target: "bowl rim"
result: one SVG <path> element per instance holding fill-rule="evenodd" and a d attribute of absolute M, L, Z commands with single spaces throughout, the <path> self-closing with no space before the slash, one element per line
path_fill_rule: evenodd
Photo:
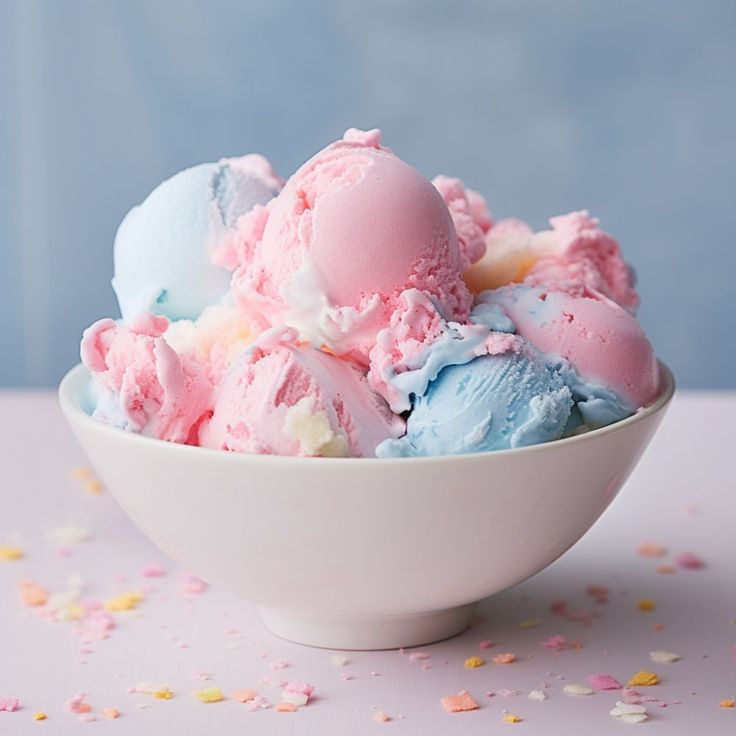
<path fill-rule="evenodd" d="M 170 442 L 122 430 L 102 423 L 92 418 L 80 405 L 81 385 L 90 379 L 89 371 L 79 362 L 63 376 L 58 388 L 58 399 L 64 414 L 94 431 L 113 436 L 120 442 L 157 446 L 163 452 L 196 454 L 202 457 L 220 458 L 220 462 L 241 463 L 259 463 L 280 465 L 296 465 L 315 468 L 334 467 L 342 466 L 347 463 L 358 468 L 424 464 L 446 465 L 454 463 L 487 462 L 492 458 L 500 459 L 512 455 L 517 456 L 554 451 L 559 448 L 592 441 L 622 431 L 666 409 L 673 397 L 676 387 L 674 376 L 670 370 L 662 361 L 658 361 L 661 389 L 656 399 L 627 418 L 601 428 L 570 437 L 523 447 L 475 453 L 435 456 L 386 458 L 324 458 L 240 453 Z"/>

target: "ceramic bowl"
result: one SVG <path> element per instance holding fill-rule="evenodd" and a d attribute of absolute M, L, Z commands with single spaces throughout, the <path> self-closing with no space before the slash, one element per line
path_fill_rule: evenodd
<path fill-rule="evenodd" d="M 467 628 L 477 601 L 523 581 L 556 560 L 584 534 L 608 506 L 634 468 L 664 416 L 674 391 L 673 374 L 662 364 L 662 392 L 657 400 L 631 417 L 610 426 L 567 439 L 518 449 L 460 456 L 388 459 L 304 458 L 237 454 L 159 441 L 105 426 L 87 415 L 84 398 L 89 375 L 82 365 L 71 370 L 59 385 L 61 408 L 95 469 L 130 517 L 165 553 L 209 583 L 258 604 L 265 625 L 280 637 L 305 644 L 340 649 L 379 649 L 422 644 L 451 636 Z"/>

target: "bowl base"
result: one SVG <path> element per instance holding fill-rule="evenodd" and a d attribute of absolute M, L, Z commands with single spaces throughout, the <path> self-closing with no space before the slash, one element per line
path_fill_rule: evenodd
<path fill-rule="evenodd" d="M 321 648 L 348 650 L 377 650 L 424 645 L 454 636 L 462 632 L 471 624 L 475 603 L 428 613 L 390 616 L 337 616 L 302 613 L 259 606 L 259 612 L 266 627 L 277 636 L 293 642 Z"/>

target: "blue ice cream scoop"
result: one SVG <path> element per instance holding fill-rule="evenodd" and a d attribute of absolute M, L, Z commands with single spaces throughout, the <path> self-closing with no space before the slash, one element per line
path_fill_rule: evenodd
<path fill-rule="evenodd" d="M 219 303 L 229 290 L 230 272 L 213 264 L 212 251 L 234 232 L 239 217 L 259 204 L 264 205 L 278 193 L 281 183 L 264 157 L 255 154 L 192 167 L 178 173 L 155 188 L 142 203 L 127 214 L 117 231 L 114 247 L 114 276 L 112 282 L 124 321 L 144 312 L 152 312 L 172 319 L 196 319 L 205 307 Z"/>
<path fill-rule="evenodd" d="M 401 439 L 383 441 L 376 450 L 377 457 L 431 456 L 481 452 L 527 446 L 560 438 L 565 430 L 573 403 L 571 393 L 558 372 L 552 369 L 531 349 L 483 356 L 464 364 L 445 367 L 429 385 L 425 394 L 417 398 L 407 422 L 407 432 Z"/>

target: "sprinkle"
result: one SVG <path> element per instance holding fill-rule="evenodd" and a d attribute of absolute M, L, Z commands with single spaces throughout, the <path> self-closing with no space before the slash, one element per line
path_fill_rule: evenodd
<path fill-rule="evenodd" d="M 8 697 L 4 697 L 0 696 L 0 711 L 9 712 L 14 712 L 18 710 L 20 706 L 20 702 L 18 698 Z"/>
<path fill-rule="evenodd" d="M 413 662 L 418 661 L 429 659 L 431 655 L 425 652 L 418 651 L 416 652 L 411 652 L 409 655 L 409 660 Z"/>
<path fill-rule="evenodd" d="M 77 713 L 88 713 L 92 710 L 92 706 L 85 701 L 86 693 L 80 692 L 65 702 L 64 707 L 68 712 Z"/>
<path fill-rule="evenodd" d="M 563 692 L 568 695 L 573 696 L 588 696 L 593 694 L 594 690 L 590 687 L 584 685 L 571 683 L 564 686 L 563 688 Z"/>
<path fill-rule="evenodd" d="M 384 723 L 392 720 L 390 716 L 383 711 L 379 710 L 372 716 L 375 721 Z"/>
<path fill-rule="evenodd" d="M 193 693 L 200 702 L 204 704 L 222 701 L 225 697 L 219 687 L 211 687 L 193 691 Z"/>
<path fill-rule="evenodd" d="M 259 684 L 263 684 L 272 686 L 277 687 L 283 687 L 288 682 L 275 674 L 268 674 L 259 679 Z"/>
<path fill-rule="evenodd" d="M 283 659 L 277 659 L 269 662 L 269 668 L 272 670 L 277 670 L 284 669 L 290 666 L 290 664 L 287 660 Z"/>
<path fill-rule="evenodd" d="M 523 719 L 517 715 L 509 713 L 504 713 L 503 718 L 504 722 L 512 724 L 521 722 Z"/>
<path fill-rule="evenodd" d="M 557 651 L 561 651 L 565 646 L 566 640 L 564 636 L 558 634 L 550 637 L 542 642 L 541 643 L 542 646 L 547 649 Z"/>
<path fill-rule="evenodd" d="M 245 703 L 253 700 L 258 697 L 258 693 L 254 690 L 246 688 L 242 689 L 239 689 L 232 691 L 231 696 L 234 700 L 240 703 Z"/>
<path fill-rule="evenodd" d="M 73 523 L 67 523 L 51 530 L 46 534 L 49 541 L 59 546 L 65 546 L 78 544 L 89 541 L 93 536 L 90 529 L 81 525 Z"/>
<path fill-rule="evenodd" d="M 588 676 L 588 680 L 593 687 L 598 690 L 617 690 L 622 688 L 623 686 L 617 679 L 609 674 L 601 673 L 599 674 L 592 674 Z"/>
<path fill-rule="evenodd" d="M 665 663 L 667 664 L 672 663 L 681 659 L 680 655 L 673 652 L 662 650 L 656 650 L 649 653 L 650 660 L 657 663 Z"/>
<path fill-rule="evenodd" d="M 594 584 L 588 584 L 585 589 L 586 593 L 594 599 L 596 603 L 603 604 L 608 603 L 609 589 L 605 586 Z"/>
<path fill-rule="evenodd" d="M 529 618 L 523 620 L 519 622 L 518 626 L 522 629 L 530 629 L 539 627 L 542 623 L 542 618 Z"/>
<path fill-rule="evenodd" d="M 144 694 L 153 696 L 154 698 L 168 700 L 174 698 L 174 693 L 168 685 L 162 684 L 155 684 L 143 680 L 128 690 L 132 693 Z"/>
<path fill-rule="evenodd" d="M 46 604 L 48 600 L 48 595 L 46 590 L 37 583 L 30 580 L 24 580 L 19 583 L 19 587 L 20 597 L 23 604 L 30 607 L 42 605 Z"/>
<path fill-rule="evenodd" d="M 640 599 L 637 603 L 637 610 L 644 612 L 650 612 L 656 610 L 656 604 L 654 600 L 650 598 Z"/>
<path fill-rule="evenodd" d="M 39 711 L 33 714 L 33 719 L 37 721 L 47 720 L 47 714 L 44 712 Z"/>
<path fill-rule="evenodd" d="M 628 683 L 631 686 L 653 686 L 659 684 L 659 678 L 656 673 L 647 671 L 639 671 L 631 677 Z"/>
<path fill-rule="evenodd" d="M 190 675 L 195 679 L 202 681 L 208 681 L 212 679 L 212 672 L 205 670 L 201 670 L 195 667 L 190 669 Z"/>
<path fill-rule="evenodd" d="M 493 641 L 489 640 L 482 640 L 479 644 L 479 648 L 483 650 L 487 650 L 492 648 L 494 645 Z"/>
<path fill-rule="evenodd" d="M 167 570 L 163 566 L 155 564 L 150 564 L 142 567 L 140 571 L 140 575 L 147 578 L 160 577 L 167 575 Z"/>
<path fill-rule="evenodd" d="M 735 708 L 736 706 L 736 700 L 732 699 L 724 699 L 719 702 L 719 707 L 724 708 Z"/>
<path fill-rule="evenodd" d="M 186 571 L 182 571 L 180 574 L 180 592 L 186 595 L 199 595 L 205 593 L 208 587 L 206 583 L 196 576 Z"/>
<path fill-rule="evenodd" d="M 293 681 L 286 684 L 282 693 L 283 700 L 288 703 L 299 706 L 306 705 L 315 688 L 307 682 Z"/>
<path fill-rule="evenodd" d="M 676 565 L 682 569 L 693 570 L 701 569 L 705 567 L 705 562 L 697 555 L 691 552 L 684 552 L 678 556 L 675 560 Z"/>
<path fill-rule="evenodd" d="M 24 551 L 20 547 L 7 545 L 0 545 L 0 561 L 16 561 L 22 559 L 24 555 Z"/>
<path fill-rule="evenodd" d="M 511 653 L 501 653 L 494 656 L 492 661 L 497 664 L 509 664 L 515 662 L 516 658 L 515 654 Z"/>
<path fill-rule="evenodd" d="M 140 593 L 134 592 L 129 592 L 127 593 L 123 593 L 106 600 L 103 605 L 107 611 L 116 612 L 126 611 L 135 609 L 138 603 L 142 601 L 143 597 Z"/>
<path fill-rule="evenodd" d="M 475 710 L 479 708 L 478 704 L 470 694 L 466 691 L 460 691 L 459 694 L 446 696 L 441 699 L 441 703 L 444 709 L 449 713 L 455 713 Z"/>
<path fill-rule="evenodd" d="M 655 568 L 655 572 L 662 574 L 672 574 L 676 572 L 676 568 L 670 565 L 661 565 Z"/>
<path fill-rule="evenodd" d="M 486 661 L 482 658 L 478 656 L 471 656 L 464 661 L 464 667 L 472 669 L 481 667 L 485 665 Z"/>
<path fill-rule="evenodd" d="M 527 698 L 533 701 L 542 702 L 548 699 L 548 695 L 542 690 L 531 690 L 528 694 Z"/>
<path fill-rule="evenodd" d="M 636 551 L 638 555 L 649 557 L 661 557 L 667 554 L 667 548 L 657 543 L 651 542 L 643 542 L 637 546 Z"/>
<path fill-rule="evenodd" d="M 624 722 L 631 723 L 640 723 L 648 718 L 646 710 L 644 706 L 638 704 L 628 703 L 624 701 L 618 701 L 615 706 L 610 712 L 611 716 L 615 717 Z"/>
<path fill-rule="evenodd" d="M 578 650 L 582 649 L 584 645 L 581 641 L 577 640 L 570 640 L 568 643 L 568 648 L 572 650 Z"/>
<path fill-rule="evenodd" d="M 277 712 L 295 712 L 298 710 L 297 706 L 291 703 L 285 702 L 277 704 L 275 708 Z"/>
<path fill-rule="evenodd" d="M 259 695 L 256 696 L 256 697 L 248 701 L 246 701 L 245 705 L 248 710 L 253 712 L 257 710 L 267 709 L 270 707 L 270 703 L 266 699 Z"/>
<path fill-rule="evenodd" d="M 343 681 L 349 681 L 353 679 L 353 676 L 347 673 L 343 672 L 344 673 L 340 673 L 340 679 Z"/>
<path fill-rule="evenodd" d="M 91 468 L 84 466 L 78 466 L 69 470 L 69 478 L 76 481 L 80 481 L 87 480 L 93 477 L 93 474 Z"/>
<path fill-rule="evenodd" d="M 348 663 L 348 659 L 345 655 L 337 654 L 331 656 L 330 659 L 331 664 L 336 667 L 340 667 L 344 666 Z"/>
<path fill-rule="evenodd" d="M 498 691 L 498 693 L 501 697 L 508 698 L 515 697 L 519 695 L 520 691 L 512 689 L 503 688 Z"/>
<path fill-rule="evenodd" d="M 84 489 L 89 493 L 94 494 L 98 493 L 102 491 L 104 487 L 102 482 L 95 478 L 91 478 L 93 479 L 86 480 L 83 484 Z"/>
<path fill-rule="evenodd" d="M 102 713 L 105 718 L 112 719 L 117 719 L 120 715 L 120 710 L 114 707 L 107 707 L 102 709 Z"/>
<path fill-rule="evenodd" d="M 90 712 L 84 713 L 78 716 L 78 720 L 84 723 L 88 723 L 98 721 L 97 716 Z"/>

